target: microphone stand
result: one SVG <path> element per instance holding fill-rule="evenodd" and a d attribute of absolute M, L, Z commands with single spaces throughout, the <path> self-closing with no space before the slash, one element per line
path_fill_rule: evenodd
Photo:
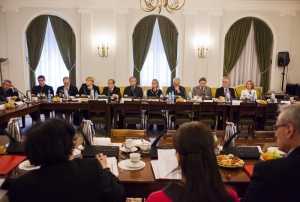
<path fill-rule="evenodd" d="M 24 94 L 16 88 L 13 88 L 13 90 L 15 90 L 19 92 L 20 94 L 24 96 L 24 98 L 28 98 L 24 95 L 26 94 Z"/>
<path fill-rule="evenodd" d="M 135 96 L 134 90 L 131 89 L 131 90 L 133 94 L 135 100 L 136 98 L 136 94 Z"/>
<path fill-rule="evenodd" d="M 4 99 L 5 102 L 6 100 L 7 104 L 9 102 L 6 97 L 4 97 L 0 95 L 0 98 Z"/>

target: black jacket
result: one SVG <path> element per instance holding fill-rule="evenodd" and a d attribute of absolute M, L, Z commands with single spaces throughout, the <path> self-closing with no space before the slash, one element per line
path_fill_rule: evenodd
<path fill-rule="evenodd" d="M 111 96 L 113 95 L 111 94 L 115 94 L 118 95 L 119 98 L 121 98 L 120 90 L 121 89 L 115 86 L 114 87 L 112 92 L 109 91 L 108 87 L 104 87 L 103 90 L 102 95 Z"/>
<path fill-rule="evenodd" d="M 35 95 L 37 95 L 39 92 L 39 94 L 43 94 L 48 95 L 48 91 L 50 91 L 50 94 L 54 95 L 54 91 L 52 86 L 49 86 L 45 84 L 42 88 L 40 85 L 38 85 L 33 87 L 31 93 Z"/>
<path fill-rule="evenodd" d="M 70 85 L 68 92 L 70 96 L 76 96 L 74 95 L 79 94 L 77 87 Z M 56 95 L 59 95 L 59 92 L 63 92 L 61 93 L 64 94 L 64 86 L 61 86 L 57 88 Z"/>
<path fill-rule="evenodd" d="M 221 87 L 217 89 L 216 92 L 216 98 L 219 98 L 220 96 L 225 97 L 224 91 L 224 87 Z M 234 90 L 235 89 L 231 88 L 228 87 L 231 97 L 231 98 L 235 98 L 235 95 Z"/>
<path fill-rule="evenodd" d="M 137 86 L 136 86 L 134 91 L 131 90 L 131 86 L 127 86 L 124 90 L 123 96 L 124 95 L 132 96 L 136 97 L 143 98 L 143 89 L 141 87 Z"/>
<path fill-rule="evenodd" d="M 167 88 L 166 94 L 169 94 L 170 91 L 170 94 L 173 90 L 174 94 L 174 95 L 178 95 L 182 97 L 182 98 L 186 98 L 186 91 L 184 87 L 180 86 L 179 87 L 179 92 L 180 90 L 179 94 L 175 89 L 174 86 L 171 86 Z"/>
<path fill-rule="evenodd" d="M 79 90 L 79 94 L 82 95 L 82 94 L 85 95 L 90 95 L 90 89 L 88 89 L 86 84 L 82 84 L 82 85 Z M 95 93 L 97 90 L 99 96 L 100 94 L 100 92 L 99 87 L 93 84 L 93 88 Z"/>
<path fill-rule="evenodd" d="M 7 91 L 5 92 L 2 86 L 0 88 L 0 101 L 5 101 L 7 100 L 3 98 L 5 98 L 13 96 L 18 96 L 18 92 L 16 92 L 12 89 L 11 88 Z"/>

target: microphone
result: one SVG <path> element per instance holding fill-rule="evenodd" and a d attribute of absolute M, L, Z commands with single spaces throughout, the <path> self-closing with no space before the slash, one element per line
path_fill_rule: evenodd
<path fill-rule="evenodd" d="M 86 145 L 91 145 L 90 141 L 88 139 L 79 126 L 77 129 L 81 134 L 83 138 Z"/>
<path fill-rule="evenodd" d="M 24 96 L 24 98 L 28 98 L 24 95 L 26 94 L 24 94 L 16 88 L 12 87 L 10 88 L 17 91 L 20 93 L 20 94 Z"/>
<path fill-rule="evenodd" d="M 223 146 L 223 148 L 225 147 L 229 147 L 228 146 L 233 139 L 237 134 L 241 133 L 241 130 L 239 130 L 231 136 L 225 143 Z"/>
<path fill-rule="evenodd" d="M 167 130 L 164 130 L 154 141 L 151 145 L 152 146 L 156 146 L 163 135 L 167 133 Z"/>

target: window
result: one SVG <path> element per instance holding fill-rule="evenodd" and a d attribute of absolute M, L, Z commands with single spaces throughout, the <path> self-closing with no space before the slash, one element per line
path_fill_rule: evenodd
<path fill-rule="evenodd" d="M 69 76 L 69 72 L 67 69 L 63 60 L 59 49 L 57 43 L 51 24 L 50 19 L 48 19 L 48 20 L 43 48 L 40 60 L 35 72 L 36 78 L 40 75 L 44 75 L 46 79 L 46 84 L 52 86 L 54 90 L 55 93 L 57 88 L 58 87 L 63 85 L 62 79 L 66 76 Z M 36 85 L 38 85 L 37 78 L 36 80 Z"/>
<path fill-rule="evenodd" d="M 171 74 L 163 45 L 159 28 L 157 19 L 156 19 L 153 31 L 153 35 L 152 38 L 147 57 L 145 61 L 144 65 L 140 74 L 140 85 L 143 86 L 151 86 L 151 83 L 152 79 L 158 79 L 160 85 L 160 89 L 162 89 L 162 86 L 169 86 L 171 82 L 170 80 L 171 78 Z"/>

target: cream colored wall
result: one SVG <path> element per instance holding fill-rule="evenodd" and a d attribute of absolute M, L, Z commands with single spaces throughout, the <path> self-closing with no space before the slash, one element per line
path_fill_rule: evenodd
<path fill-rule="evenodd" d="M 24 91 L 28 89 L 28 70 L 26 69 L 24 33 L 30 21 L 35 17 L 43 13 L 51 13 L 65 19 L 75 30 L 77 42 L 77 86 L 84 82 L 87 76 L 94 76 L 96 85 L 106 85 L 108 79 L 112 78 L 116 80 L 116 85 L 121 86 L 128 85 L 128 79 L 132 74 L 132 34 L 134 27 L 138 21 L 149 14 L 142 11 L 138 8 L 130 9 L 95 9 L 19 7 L 19 12 L 11 11 L 0 12 L 0 57 L 8 57 L 10 62 L 2 63 L 2 70 L 4 77 L 10 79 Z M 182 81 L 182 86 L 196 86 L 200 77 L 205 76 L 207 78 L 209 86 L 221 86 L 224 41 L 224 37 L 231 24 L 242 17 L 249 16 L 259 17 L 267 23 L 275 33 L 273 60 L 271 75 L 272 80 L 271 84 L 271 88 L 276 90 L 281 88 L 281 74 L 282 68 L 277 68 L 277 54 L 281 51 L 289 51 L 291 59 L 289 67 L 289 78 L 290 82 L 300 82 L 297 76 L 300 72 L 299 63 L 300 65 L 300 23 L 299 10 L 296 17 L 287 16 L 280 17 L 280 11 L 218 11 L 210 12 L 206 11 L 182 10 L 172 15 L 162 10 L 162 14 L 172 20 L 179 31 L 179 52 L 178 65 L 179 69 L 178 74 Z M 203 39 L 210 38 L 210 50 L 207 58 L 201 59 L 197 57 L 197 43 Z M 106 59 L 98 56 L 97 47 L 99 42 L 101 43 L 102 39 L 109 41 L 109 55 Z M 11 27 L 11 23 L 15 23 Z"/>

